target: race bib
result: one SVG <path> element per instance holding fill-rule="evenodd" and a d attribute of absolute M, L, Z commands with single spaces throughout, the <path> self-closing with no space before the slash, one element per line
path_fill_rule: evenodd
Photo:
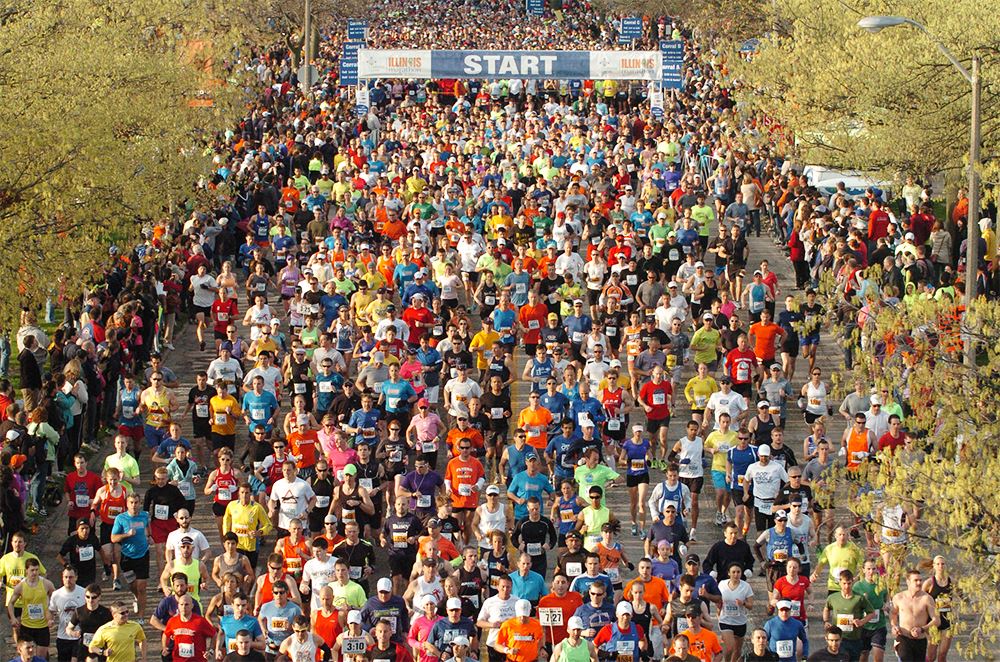
<path fill-rule="evenodd" d="M 541 543 L 526 543 L 526 549 L 527 553 L 531 556 L 540 556 L 543 552 Z"/>
<path fill-rule="evenodd" d="M 367 641 L 363 638 L 345 638 L 341 640 L 341 649 L 345 656 L 354 655 L 364 655 L 367 650 Z"/>
<path fill-rule="evenodd" d="M 583 332 L 574 331 L 572 334 L 572 340 L 574 344 L 580 344 L 584 341 L 585 335 Z"/>
<path fill-rule="evenodd" d="M 736 616 L 739 611 L 739 606 L 734 602 L 725 602 L 723 606 L 724 608 L 724 613 L 730 616 Z"/>
<path fill-rule="evenodd" d="M 122 417 L 128 419 L 134 418 L 135 414 L 135 406 L 122 406 Z"/>
<path fill-rule="evenodd" d="M 437 451 L 437 445 L 435 441 L 425 441 L 421 443 L 421 448 L 422 452 L 427 453 L 432 453 Z"/>
<path fill-rule="evenodd" d="M 93 640 L 95 633 L 84 633 L 82 636 L 82 641 L 84 646 L 89 646 Z"/>
<path fill-rule="evenodd" d="M 853 622 L 854 618 L 853 614 L 836 614 L 836 625 L 844 632 L 851 632 L 854 628 Z"/>
<path fill-rule="evenodd" d="M 560 521 L 566 523 L 575 521 L 576 515 L 572 509 L 561 509 L 560 512 Z"/>
<path fill-rule="evenodd" d="M 392 535 L 392 540 L 394 548 L 406 548 L 408 544 L 407 537 L 405 533 L 395 533 L 395 531 Z"/>
<path fill-rule="evenodd" d="M 75 494 L 75 503 L 76 507 L 80 508 L 84 508 L 89 507 L 90 503 L 90 498 L 88 494 Z"/>
<path fill-rule="evenodd" d="M 797 618 L 800 616 L 801 610 L 801 601 L 795 600 L 791 601 L 791 613 L 792 617 Z"/>
<path fill-rule="evenodd" d="M 217 491 L 217 497 L 219 501 L 228 501 L 232 500 L 232 494 L 230 488 L 219 488 Z"/>
<path fill-rule="evenodd" d="M 209 415 L 209 404 L 196 404 L 195 409 L 195 415 L 199 418 L 207 418 Z"/>
<path fill-rule="evenodd" d="M 485 305 L 490 306 L 494 306 L 496 302 L 496 298 L 493 296 L 486 296 L 485 295 L 484 300 Z"/>
<path fill-rule="evenodd" d="M 44 619 L 44 605 L 40 604 L 29 604 L 27 609 L 28 615 L 29 620 L 40 620 Z"/>
<path fill-rule="evenodd" d="M 272 631 L 283 631 L 288 629 L 289 623 L 287 618 L 276 617 L 269 620 L 268 629 Z"/>
<path fill-rule="evenodd" d="M 704 409 L 707 404 L 707 397 L 703 395 L 695 395 L 695 406 L 700 409 Z"/>
<path fill-rule="evenodd" d="M 193 658 L 195 653 L 195 647 L 193 643 L 177 643 L 177 651 L 179 656 L 185 658 Z"/>
<path fill-rule="evenodd" d="M 316 507 L 321 508 L 328 508 L 331 500 L 331 496 L 324 496 L 316 495 Z"/>
<path fill-rule="evenodd" d="M 320 393 L 328 393 L 333 392 L 334 386 L 332 381 L 322 381 L 318 383 Z"/>
<path fill-rule="evenodd" d="M 605 571 L 612 583 L 615 584 L 619 583 L 621 580 L 620 575 L 620 571 L 618 567 L 608 567 Z"/>
<path fill-rule="evenodd" d="M 659 392 L 655 392 L 652 396 L 652 405 L 657 406 L 664 405 L 666 400 L 665 393 Z"/>
<path fill-rule="evenodd" d="M 493 407 L 490 411 L 490 415 L 491 419 L 502 419 L 504 415 L 504 409 L 499 407 Z"/>
<path fill-rule="evenodd" d="M 373 487 L 373 479 L 369 478 L 359 478 L 359 485 L 363 488 L 370 491 Z"/>
<path fill-rule="evenodd" d="M 540 328 L 540 324 L 538 320 L 529 320 L 528 325 L 529 330 L 536 330 Z"/>
<path fill-rule="evenodd" d="M 342 515 L 341 519 L 345 521 L 356 521 L 356 514 L 354 509 L 342 509 Z"/>
<path fill-rule="evenodd" d="M 431 507 L 432 503 L 432 499 L 431 495 L 425 495 L 421 494 L 417 499 L 417 507 L 425 509 Z"/>
<path fill-rule="evenodd" d="M 605 332 L 605 334 L 609 337 L 613 337 L 617 336 L 617 331 L 619 330 L 615 327 L 606 327 Z"/>
<path fill-rule="evenodd" d="M 444 330 L 442 325 L 437 325 L 433 327 L 432 331 L 432 335 L 436 336 L 440 336 L 444 334 Z"/>
<path fill-rule="evenodd" d="M 568 577 L 573 578 L 582 574 L 582 562 L 568 562 L 565 569 Z"/>
<path fill-rule="evenodd" d="M 607 429 L 610 431 L 619 431 L 621 428 L 621 421 L 616 419 L 612 419 L 607 422 Z"/>
<path fill-rule="evenodd" d="M 224 413 L 216 413 L 214 417 L 214 422 L 216 426 L 225 426 L 228 421 L 228 416 Z"/>
<path fill-rule="evenodd" d="M 780 640 L 776 642 L 776 652 L 779 658 L 786 659 L 794 656 L 795 646 L 795 640 Z"/>
<path fill-rule="evenodd" d="M 463 483 L 458 485 L 458 492 L 459 496 L 467 497 L 472 495 L 472 485 Z"/>
<path fill-rule="evenodd" d="M 85 561 L 89 561 L 94 559 L 95 551 L 92 545 L 78 548 L 78 557 L 81 562 Z"/>
<path fill-rule="evenodd" d="M 229 316 L 228 312 L 220 311 L 217 314 L 217 319 L 221 322 L 225 322 L 229 320 Z"/>
<path fill-rule="evenodd" d="M 773 560 L 777 562 L 785 562 L 788 558 L 788 554 L 787 550 L 783 549 L 775 549 L 773 556 Z"/>
<path fill-rule="evenodd" d="M 169 505 L 161 504 L 154 504 L 154 518 L 161 521 L 169 519 Z"/>
<path fill-rule="evenodd" d="M 296 394 L 305 394 L 307 390 L 307 387 L 305 383 L 293 383 L 293 392 Z"/>
<path fill-rule="evenodd" d="M 260 421 L 264 420 L 266 418 L 265 414 L 265 410 L 262 408 L 251 408 L 251 417 L 253 420 Z"/>
<path fill-rule="evenodd" d="M 564 623 L 564 617 L 562 609 L 557 607 L 540 607 L 538 610 L 540 624 L 544 627 L 561 627 Z"/>
<path fill-rule="evenodd" d="M 386 401 L 387 409 L 393 410 L 398 409 L 401 398 L 397 397 L 389 397 Z"/>
<path fill-rule="evenodd" d="M 646 463 L 645 459 L 632 459 L 630 463 L 630 467 L 633 472 L 644 472 L 646 469 Z"/>
<path fill-rule="evenodd" d="M 179 490 L 184 497 L 188 500 L 194 500 L 196 497 L 196 493 L 192 483 L 188 481 L 180 481 L 178 485 Z"/>
<path fill-rule="evenodd" d="M 359 580 L 361 577 L 363 568 L 360 566 L 350 566 L 349 571 L 349 575 L 350 579 L 355 580 Z"/>
<path fill-rule="evenodd" d="M 389 456 L 389 461 L 393 463 L 398 463 L 402 461 L 403 454 L 402 450 L 397 449 L 390 451 Z"/>
<path fill-rule="evenodd" d="M 242 524 L 234 524 L 232 529 L 234 533 L 238 536 L 247 537 L 250 532 L 249 526 Z"/>

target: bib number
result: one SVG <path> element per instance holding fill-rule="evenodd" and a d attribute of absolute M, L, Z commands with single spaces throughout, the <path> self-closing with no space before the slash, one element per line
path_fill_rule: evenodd
<path fill-rule="evenodd" d="M 208 404 L 196 404 L 195 409 L 195 415 L 199 418 L 207 418 L 209 415 L 209 408 Z"/>
<path fill-rule="evenodd" d="M 186 658 L 193 658 L 195 652 L 193 643 L 178 643 L 178 656 Z"/>
<path fill-rule="evenodd" d="M 780 658 L 790 658 L 794 656 L 795 644 L 794 640 L 780 640 L 776 642 L 776 652 Z"/>
<path fill-rule="evenodd" d="M 93 546 L 86 546 L 78 549 L 78 556 L 80 561 L 90 561 L 94 559 L 95 551 Z"/>
<path fill-rule="evenodd" d="M 154 518 L 158 520 L 167 520 L 169 517 L 169 505 L 157 504 L 154 507 Z"/>

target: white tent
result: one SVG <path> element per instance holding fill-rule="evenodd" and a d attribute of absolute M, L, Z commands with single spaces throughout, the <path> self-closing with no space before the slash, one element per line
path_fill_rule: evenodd
<path fill-rule="evenodd" d="M 814 165 L 807 165 L 802 171 L 810 185 L 815 187 L 825 195 L 830 195 L 836 191 L 838 183 L 844 182 L 847 193 L 853 197 L 863 195 L 867 189 L 871 187 L 883 192 L 889 192 L 894 188 L 892 182 L 882 180 L 871 174 L 859 171 L 841 171 Z"/>

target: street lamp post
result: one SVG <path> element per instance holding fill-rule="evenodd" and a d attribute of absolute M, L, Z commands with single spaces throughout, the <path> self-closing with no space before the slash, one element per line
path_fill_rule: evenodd
<path fill-rule="evenodd" d="M 972 90 L 971 129 L 969 157 L 968 188 L 969 208 L 967 220 L 966 275 L 965 306 L 967 312 L 976 296 L 978 268 L 979 231 L 978 218 L 980 208 L 980 187 L 979 183 L 981 102 L 980 61 L 977 55 L 972 56 L 971 72 L 956 58 L 944 44 L 930 33 L 925 26 L 909 18 L 897 16 L 868 16 L 860 19 L 857 26 L 873 34 L 886 28 L 907 25 L 915 28 L 927 35 L 936 45 L 939 50 L 971 86 Z M 974 351 L 968 351 L 966 355 L 966 362 L 974 366 Z"/>

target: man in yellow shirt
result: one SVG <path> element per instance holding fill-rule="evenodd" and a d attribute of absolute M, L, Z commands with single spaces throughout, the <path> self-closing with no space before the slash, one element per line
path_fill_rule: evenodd
<path fill-rule="evenodd" d="M 138 623 L 129 621 L 129 608 L 120 600 L 111 605 L 112 621 L 99 627 L 94 634 L 89 646 L 89 653 L 96 655 L 106 656 L 107 662 L 134 662 L 137 658 L 135 651 L 136 644 L 139 649 L 141 662 L 147 662 L 147 654 L 146 637 L 142 627 Z"/>
<path fill-rule="evenodd" d="M 26 539 L 23 533 L 17 532 L 12 535 L 11 541 L 12 551 L 0 558 L 0 577 L 6 590 L 5 606 L 10 604 L 13 589 L 25 578 L 25 562 L 29 559 L 39 560 L 36 555 L 26 551 Z M 46 571 L 43 564 L 40 568 L 40 574 L 44 575 Z M 14 608 L 21 608 L 23 604 L 15 604 Z"/>
<path fill-rule="evenodd" d="M 727 485 L 726 474 L 727 457 L 729 449 L 737 445 L 737 432 L 731 429 L 731 416 L 724 412 L 719 414 L 719 427 L 708 435 L 704 442 L 704 447 L 712 456 L 711 476 L 716 495 L 716 524 L 721 525 L 728 519 L 727 515 L 730 493 Z"/>
<path fill-rule="evenodd" d="M 252 499 L 252 490 L 249 485 L 244 484 L 239 487 L 238 499 L 229 503 L 223 517 L 223 534 L 233 531 L 239 538 L 238 549 L 246 555 L 252 566 L 256 571 L 259 551 L 258 546 L 258 540 L 273 530 L 272 524 L 264 508 L 257 502 Z"/>
<path fill-rule="evenodd" d="M 483 379 L 485 379 L 492 355 L 492 347 L 494 342 L 499 342 L 500 336 L 492 327 L 485 325 L 472 338 L 469 345 L 469 350 L 476 355 L 477 368 L 480 372 Z"/>
<path fill-rule="evenodd" d="M 226 380 L 219 379 L 215 382 L 217 394 L 210 399 L 209 406 L 209 413 L 211 428 L 211 438 L 213 451 L 217 451 L 226 446 L 231 450 L 235 450 L 236 430 L 236 422 L 242 419 L 243 413 L 239 403 L 229 392 Z"/>

